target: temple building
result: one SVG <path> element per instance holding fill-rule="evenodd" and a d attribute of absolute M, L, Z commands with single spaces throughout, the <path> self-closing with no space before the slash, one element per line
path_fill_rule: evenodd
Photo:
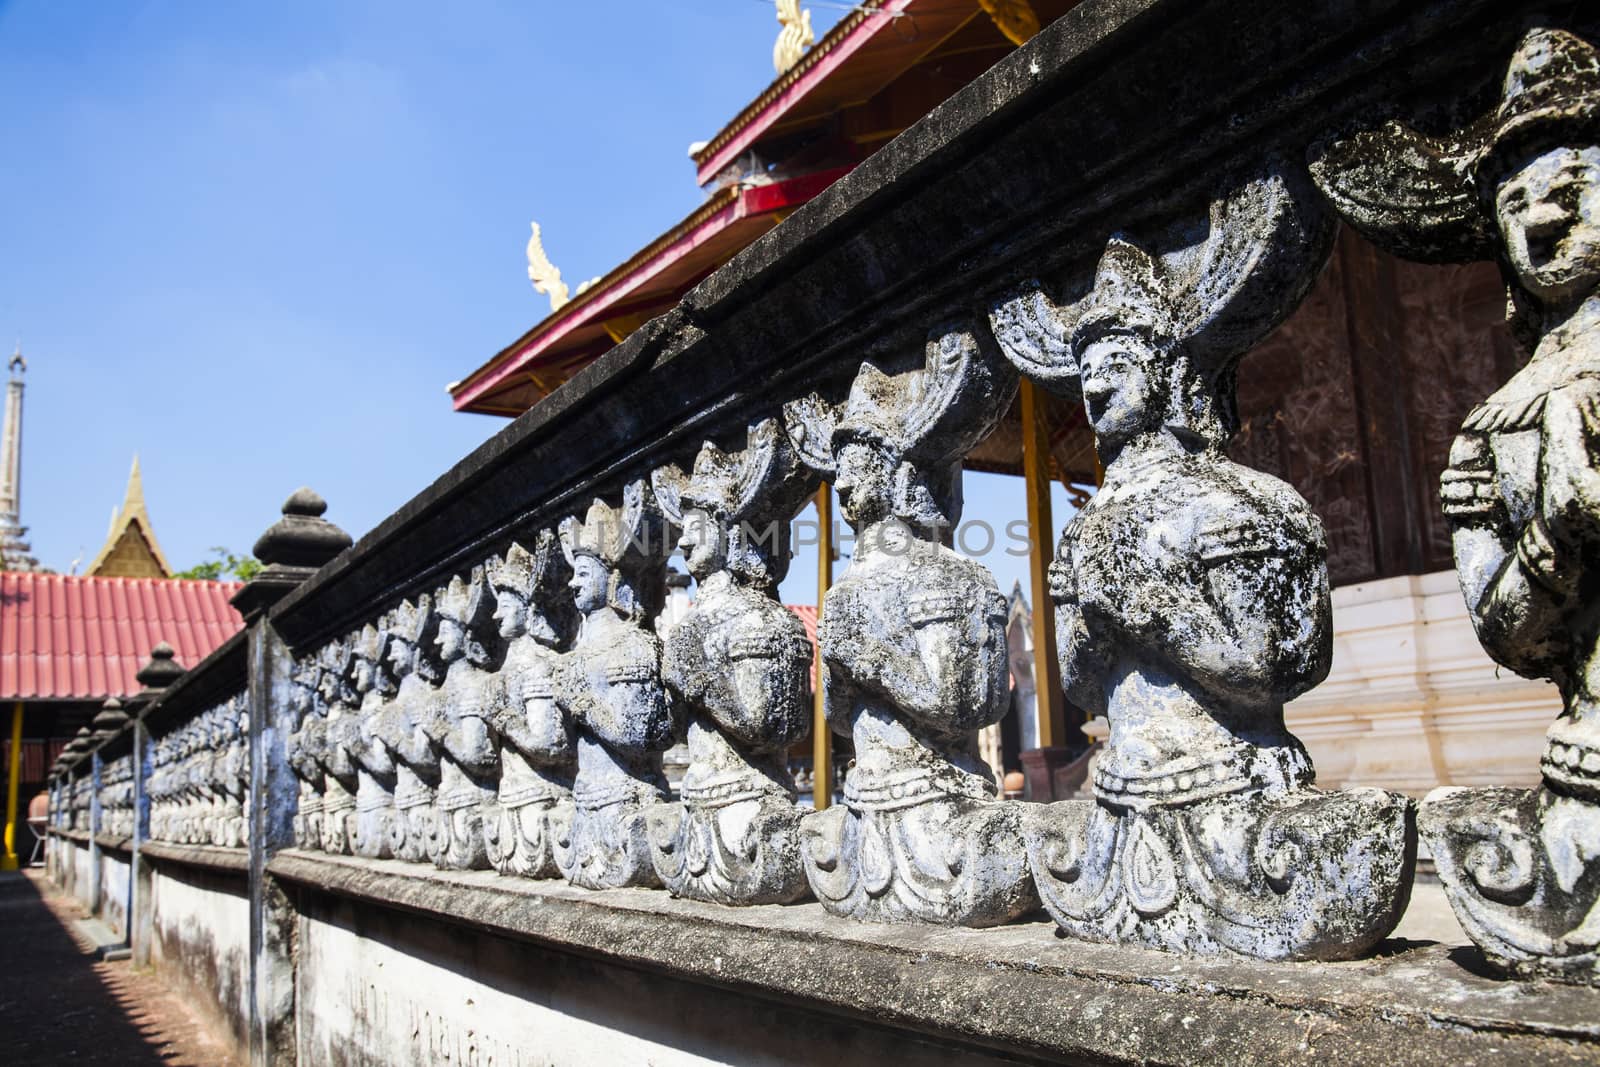
<path fill-rule="evenodd" d="M 1289 321 L 1246 358 L 1238 401 L 1243 428 L 1231 450 L 1236 459 L 1289 481 L 1313 504 L 1327 531 L 1337 627 L 1334 667 L 1329 680 L 1289 708 L 1289 724 L 1309 744 L 1324 782 L 1383 786 L 1420 795 L 1435 786 L 1532 783 L 1545 725 L 1560 702 L 1552 686 L 1496 671 L 1475 640 L 1451 569 L 1448 530 L 1439 504 L 1438 483 L 1451 439 L 1468 409 L 1515 368 L 1516 347 L 1501 319 L 1503 288 L 1493 265 L 1481 262 L 1441 270 L 1400 261 L 1345 232 L 1312 294 Z M 530 245 L 530 278 L 553 300 L 551 313 L 450 388 L 456 410 L 515 417 L 654 316 L 674 306 L 714 270 L 755 244 L 775 226 L 1074 4 L 1070 2 L 951 4 L 941 0 L 891 0 L 846 16 L 715 134 L 690 149 L 705 202 L 694 212 L 570 298 L 536 238 Z M 1099 477 L 1092 436 L 1080 405 L 1047 395 L 1027 382 L 997 430 L 967 458 L 967 469 L 1025 477 L 1031 529 L 1039 530 L 1028 599 L 1037 605 L 1047 594 L 1043 572 L 1060 518 L 1049 516 L 1048 480 L 1060 481 L 1076 503 L 1092 493 Z M 1051 612 L 1030 613 L 1041 674 L 1032 723 L 1010 735 L 1034 742 L 1030 794 L 1048 798 L 1056 780 L 1082 781 L 1082 768 L 1065 769 L 1082 752 L 1082 716 L 1064 704 L 1055 674 Z"/>
<path fill-rule="evenodd" d="M 87 576 L 145 578 L 171 578 L 174 572 L 167 562 L 156 538 L 145 503 L 139 459 L 135 455 L 123 501 L 114 516 L 106 540 L 85 572 Z"/>

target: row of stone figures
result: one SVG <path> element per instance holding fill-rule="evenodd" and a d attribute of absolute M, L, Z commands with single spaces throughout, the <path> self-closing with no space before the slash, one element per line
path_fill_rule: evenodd
<path fill-rule="evenodd" d="M 125 839 L 132 837 L 134 830 L 134 805 L 133 758 L 130 754 L 116 758 L 105 765 L 101 772 L 100 832 L 116 838 Z"/>
<path fill-rule="evenodd" d="M 297 833 L 303 847 L 566 880 L 595 889 L 639 885 L 726 904 L 787 903 L 810 893 L 831 913 L 870 921 L 994 925 L 1042 906 L 1074 938 L 1273 959 L 1341 959 L 1366 953 L 1393 929 L 1408 901 L 1418 844 L 1416 804 L 1386 790 L 1319 791 L 1304 746 L 1284 727 L 1284 704 L 1322 682 L 1331 664 L 1331 607 L 1322 523 L 1291 486 L 1229 460 L 1239 359 L 1296 307 L 1327 260 L 1337 216 L 1414 259 L 1497 258 L 1505 268 L 1514 325 L 1533 353 L 1525 369 L 1467 418 L 1442 487 L 1464 590 L 1486 649 L 1509 668 L 1556 682 L 1565 700 L 1535 791 L 1457 790 L 1429 797 L 1420 820 L 1461 922 L 1498 967 L 1593 980 L 1600 941 L 1600 709 L 1600 566 L 1600 66 L 1592 45 L 1562 30 L 1536 29 L 1517 48 L 1493 114 L 1447 138 L 1427 138 L 1398 123 L 1332 134 L 1302 158 L 1276 158 L 1220 186 L 1205 217 L 1109 238 L 1093 274 L 1041 278 L 935 327 L 920 350 L 869 351 L 851 382 L 754 415 L 741 439 L 704 444 L 687 472 L 672 464 L 633 479 L 619 496 L 528 537 L 300 662 L 294 678 L 301 721 L 289 748 L 302 788 Z M 1038 806 L 1002 802 L 973 742 L 1008 706 L 1004 603 L 988 570 L 949 547 L 961 511 L 960 464 L 1011 404 L 1020 374 L 1083 403 L 1105 471 L 1104 486 L 1063 530 L 1050 571 L 1062 681 L 1073 704 L 1110 721 L 1090 800 Z M 832 483 L 858 549 L 823 604 L 819 634 L 828 725 L 855 742 L 842 805 L 817 813 L 798 809 L 783 753 L 806 735 L 809 649 L 800 625 L 774 595 L 789 560 L 788 523 L 822 478 Z M 662 641 L 652 628 L 675 541 L 699 585 L 694 607 Z M 668 801 L 660 753 L 685 735 L 691 759 L 678 800 Z"/>
<path fill-rule="evenodd" d="M 150 802 L 150 839 L 170 843 L 244 847 L 249 841 L 249 718 L 246 698 L 240 693 L 208 709 L 154 741 L 148 787 Z"/>
<path fill-rule="evenodd" d="M 71 829 L 88 832 L 91 828 L 93 782 L 88 776 L 74 778 L 68 800 L 68 824 Z"/>

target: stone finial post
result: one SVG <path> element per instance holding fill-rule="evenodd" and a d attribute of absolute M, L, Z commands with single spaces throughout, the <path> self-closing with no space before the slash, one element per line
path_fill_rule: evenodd
<path fill-rule="evenodd" d="M 300 488 L 282 505 L 282 517 L 264 532 L 253 547 L 254 554 L 265 566 L 232 600 L 248 626 L 246 703 L 249 717 L 250 804 L 249 819 L 250 970 L 251 1064 L 294 1064 L 293 1003 L 294 915 L 283 889 L 265 875 L 265 865 L 274 853 L 294 844 L 294 818 L 298 807 L 299 783 L 290 764 L 286 741 L 298 726 L 296 709 L 304 706 L 294 690 L 295 659 L 266 616 L 271 607 L 353 543 L 348 533 L 322 517 L 328 504 L 309 488 Z"/>
<path fill-rule="evenodd" d="M 144 717 L 145 710 L 171 685 L 184 675 L 185 670 L 170 645 L 162 640 L 151 651 L 150 658 L 135 676 L 142 689 L 121 703 L 121 710 L 134 721 L 133 758 L 134 796 L 127 934 L 134 966 L 148 966 L 153 932 L 153 914 L 151 910 L 150 873 L 141 856 L 142 846 L 150 838 L 150 799 L 151 743 Z"/>

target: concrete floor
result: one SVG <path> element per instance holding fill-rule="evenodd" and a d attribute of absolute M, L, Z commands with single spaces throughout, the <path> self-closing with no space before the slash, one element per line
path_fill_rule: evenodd
<path fill-rule="evenodd" d="M 225 1047 L 211 1040 L 187 1006 L 152 973 L 133 971 L 127 962 L 99 962 L 78 922 L 85 913 L 78 901 L 52 892 L 40 869 L 0 874 L 0 1063 L 29 1067 L 52 1067 L 57 1064 L 116 1065 L 120 1067 L 240 1067 Z"/>

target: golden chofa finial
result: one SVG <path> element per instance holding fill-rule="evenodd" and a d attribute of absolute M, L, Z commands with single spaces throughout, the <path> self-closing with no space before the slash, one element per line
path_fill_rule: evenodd
<path fill-rule="evenodd" d="M 569 301 L 569 288 L 561 279 L 561 273 L 547 256 L 542 246 L 540 225 L 536 222 L 531 222 L 531 235 L 526 248 L 528 263 L 528 276 L 535 290 L 550 297 L 552 314 L 557 311 Z"/>
<path fill-rule="evenodd" d="M 773 59 L 776 72 L 781 76 L 797 64 L 807 48 L 814 43 L 815 39 L 811 24 L 810 11 L 800 9 L 800 0 L 776 0 L 777 18 L 782 28 L 774 46 Z"/>
<path fill-rule="evenodd" d="M 1028 0 L 978 0 L 978 4 L 990 17 L 1000 31 L 1014 44 L 1020 46 L 1040 31 L 1040 21 Z"/>

